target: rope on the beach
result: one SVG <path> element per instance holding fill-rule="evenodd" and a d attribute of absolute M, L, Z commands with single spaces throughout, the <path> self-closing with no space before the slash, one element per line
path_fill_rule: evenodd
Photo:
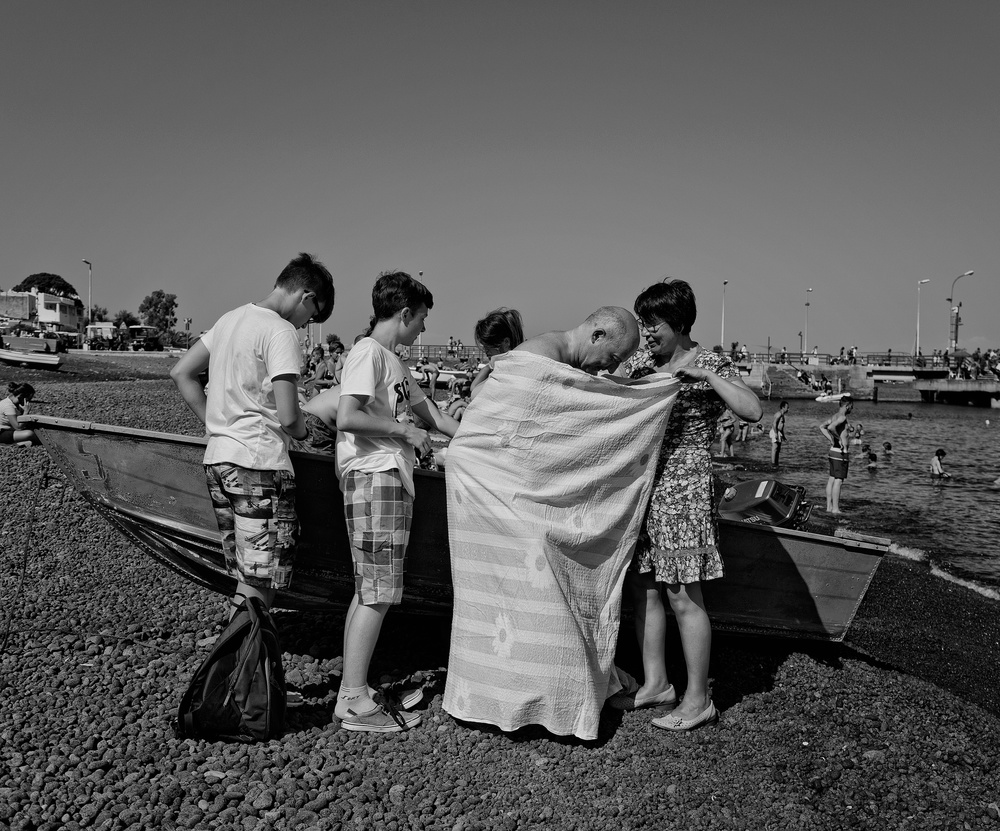
<path fill-rule="evenodd" d="M 52 463 L 51 459 L 46 456 L 46 463 L 37 479 L 31 501 L 24 543 L 21 548 L 20 562 L 17 567 L 18 574 L 16 582 L 8 602 L 4 602 L 5 615 L 2 634 L 0 634 L 0 656 L 4 655 L 12 629 L 12 624 L 15 608 L 19 606 L 22 599 L 29 554 L 34 528 L 37 507 L 43 487 L 47 487 Z M 65 493 L 65 487 L 58 507 L 61 508 Z"/>

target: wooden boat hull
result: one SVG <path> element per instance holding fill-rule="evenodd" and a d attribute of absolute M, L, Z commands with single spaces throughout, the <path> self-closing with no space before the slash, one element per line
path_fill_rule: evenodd
<path fill-rule="evenodd" d="M 39 369 L 59 369 L 63 362 L 63 355 L 55 353 L 33 352 L 24 352 L 8 349 L 0 349 L 0 361 L 11 365 Z"/>
<path fill-rule="evenodd" d="M 83 496 L 121 532 L 158 561 L 203 587 L 229 595 L 236 584 L 226 573 L 215 518 L 207 492 L 202 464 L 204 439 L 41 416 L 35 418 L 35 430 L 49 454 Z M 727 577 L 702 585 L 713 624 L 720 630 L 839 641 L 844 637 L 889 541 L 835 537 L 720 519 L 721 542 Z M 274 605 L 288 609 L 344 609 L 352 597 L 354 584 L 341 496 L 331 455 L 292 452 L 298 485 L 297 508 L 302 525 L 292 588 L 279 592 Z M 418 470 L 404 604 L 412 611 L 449 615 L 452 596 L 444 473 Z"/>

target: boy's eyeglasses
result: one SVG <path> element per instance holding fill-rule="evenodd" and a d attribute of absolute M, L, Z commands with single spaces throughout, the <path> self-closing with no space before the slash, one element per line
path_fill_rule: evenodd
<path fill-rule="evenodd" d="M 322 315 L 322 311 L 314 295 L 308 298 L 311 302 L 314 308 L 314 312 L 309 319 L 307 323 L 317 323 L 319 322 L 318 318 Z"/>

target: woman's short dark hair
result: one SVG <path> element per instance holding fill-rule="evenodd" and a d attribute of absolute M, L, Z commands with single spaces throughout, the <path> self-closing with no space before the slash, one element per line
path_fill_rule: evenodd
<path fill-rule="evenodd" d="M 374 314 L 373 327 L 375 322 L 389 319 L 406 307 L 414 311 L 421 305 L 425 305 L 430 310 L 433 306 L 433 294 L 422 284 L 403 271 L 390 271 L 381 273 L 372 290 L 372 302 Z"/>
<path fill-rule="evenodd" d="M 509 340 L 512 349 L 524 342 L 523 325 L 522 318 L 519 311 L 505 307 L 501 307 L 490 312 L 483 318 L 477 322 L 474 332 L 476 341 L 484 347 L 496 348 L 501 346 L 505 339 Z"/>
<path fill-rule="evenodd" d="M 648 322 L 658 320 L 666 323 L 674 331 L 684 335 L 689 335 L 697 314 L 695 297 L 690 285 L 685 281 L 677 279 L 659 282 L 645 289 L 637 298 L 634 305 L 634 311 L 641 321 Z"/>
<path fill-rule="evenodd" d="M 35 391 L 32 385 L 25 383 L 11 382 L 8 386 L 8 393 L 10 397 L 21 397 L 27 400 L 31 400 L 34 397 Z"/>
<path fill-rule="evenodd" d="M 275 285 L 291 293 L 299 289 L 315 293 L 318 311 L 312 322 L 321 323 L 330 317 L 334 308 L 335 293 L 332 277 L 324 265 L 310 254 L 302 252 L 287 264 L 278 276 Z"/>

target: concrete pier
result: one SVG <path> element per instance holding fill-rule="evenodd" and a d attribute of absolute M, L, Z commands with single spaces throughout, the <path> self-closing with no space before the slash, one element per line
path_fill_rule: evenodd
<path fill-rule="evenodd" d="M 963 405 L 1000 408 L 1000 380 L 990 379 L 965 380 L 961 379 L 919 379 L 913 382 L 913 388 L 920 392 L 922 400 L 929 403 L 934 402 Z"/>

